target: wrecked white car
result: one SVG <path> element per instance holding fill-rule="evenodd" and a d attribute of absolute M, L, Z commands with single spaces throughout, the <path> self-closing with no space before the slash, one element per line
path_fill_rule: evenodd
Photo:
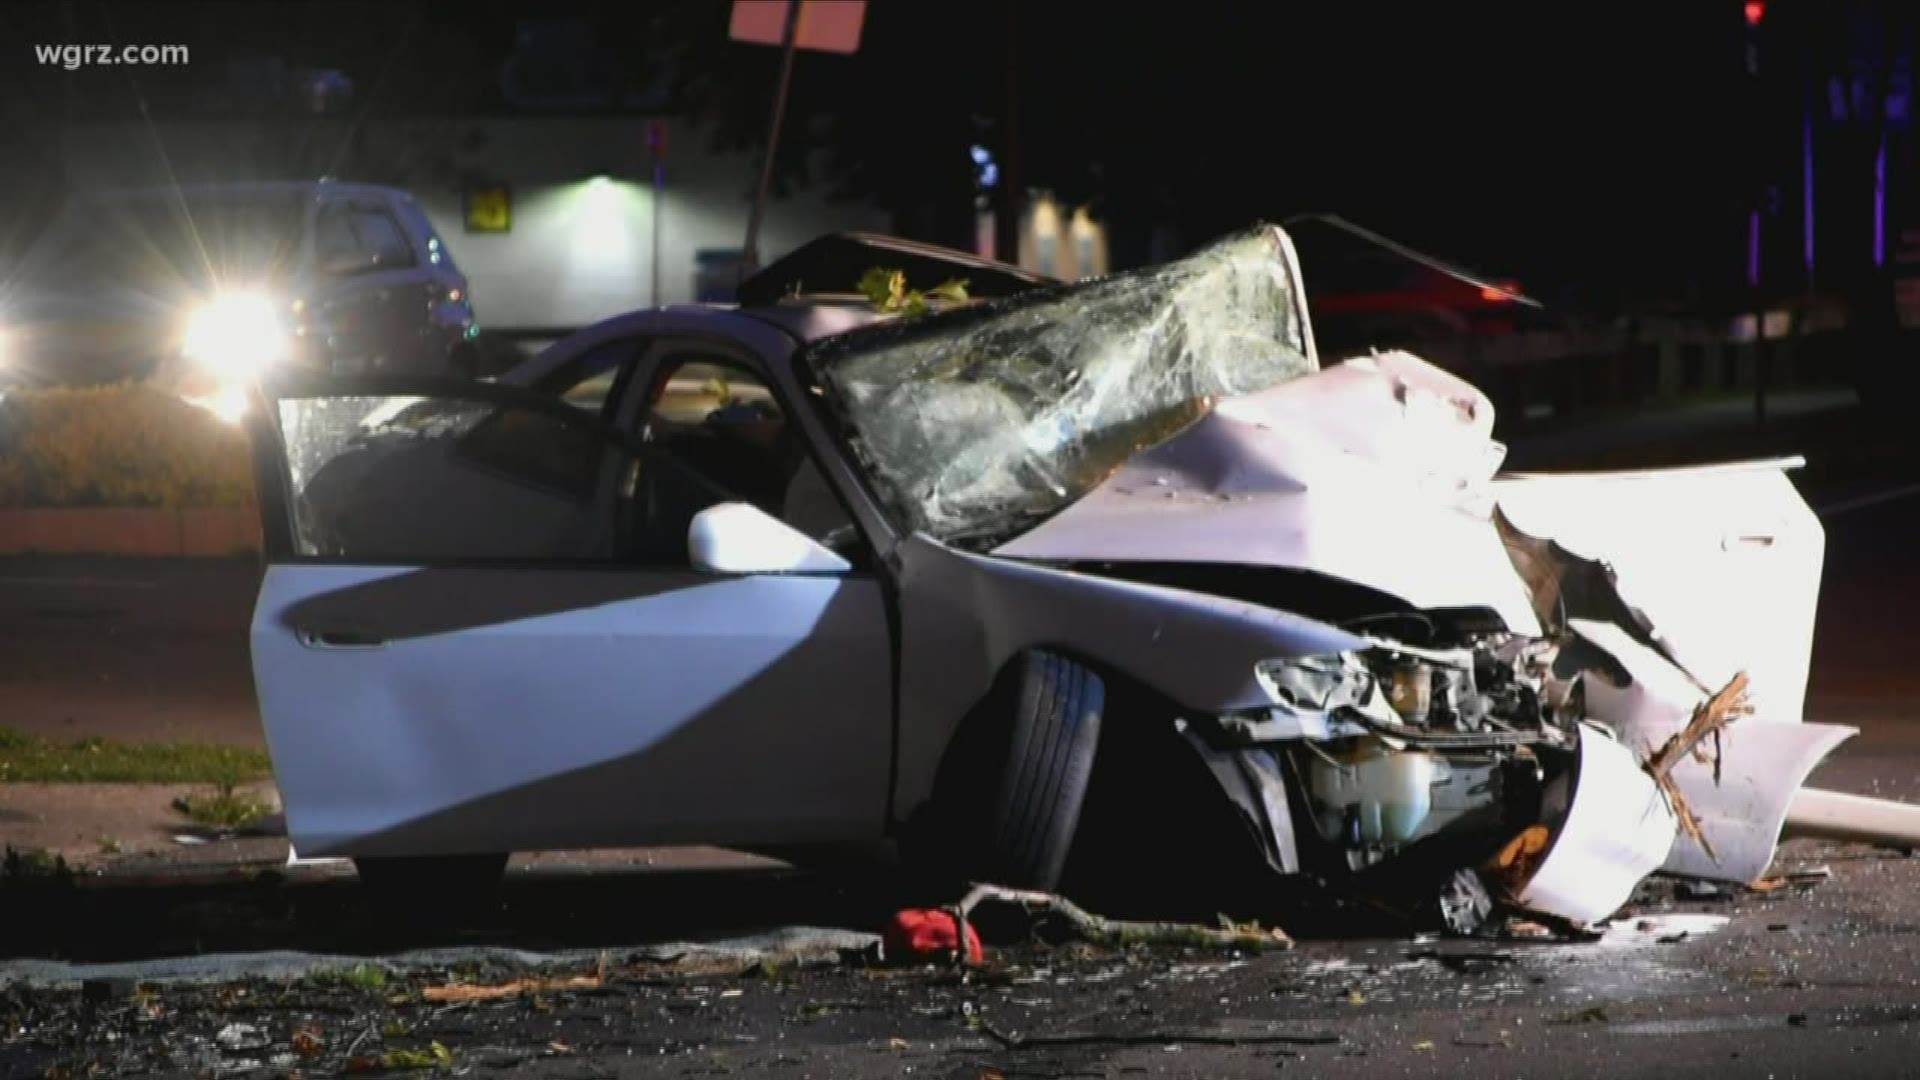
<path fill-rule="evenodd" d="M 687 843 L 779 850 L 896 839 L 975 879 L 1051 889 L 1067 861 L 1106 725 L 1145 724 L 1204 761 L 1272 874 L 1348 875 L 1404 860 L 1436 860 L 1520 906 L 1579 923 L 1605 919 L 1656 869 L 1743 882 L 1763 873 L 1803 778 L 1851 729 L 1801 722 L 1823 534 L 1776 461 L 1634 474 L 1505 475 L 1486 397 L 1446 372 L 1399 352 L 1321 364 L 1288 237 L 1262 226 L 1164 266 L 1071 285 L 1039 285 L 913 317 L 812 300 L 636 312 L 574 335 L 497 385 L 358 381 L 269 387 L 253 424 L 269 560 L 252 633 L 256 682 L 292 841 L 301 856 L 352 856 L 364 870 L 477 863 L 498 872 L 505 851 Z"/>

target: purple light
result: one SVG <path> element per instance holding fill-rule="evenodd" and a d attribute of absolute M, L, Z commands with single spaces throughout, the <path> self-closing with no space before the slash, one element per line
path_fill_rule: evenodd
<path fill-rule="evenodd" d="M 1875 265 L 1879 266 L 1884 264 L 1885 230 L 1885 201 L 1886 197 L 1885 184 L 1886 150 L 1885 137 L 1883 133 L 1877 152 L 1875 162 L 1875 179 L 1873 209 L 1874 225 L 1873 252 Z"/>
<path fill-rule="evenodd" d="M 1815 265 L 1814 151 L 1813 129 L 1810 109 L 1803 115 L 1803 252 L 1805 265 L 1810 275 Z"/>
<path fill-rule="evenodd" d="M 1760 211 L 1756 209 L 1749 212 L 1747 277 L 1749 286 L 1757 286 L 1760 279 Z"/>

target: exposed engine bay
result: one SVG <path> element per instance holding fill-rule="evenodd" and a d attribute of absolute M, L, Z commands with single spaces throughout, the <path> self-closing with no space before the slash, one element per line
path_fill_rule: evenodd
<path fill-rule="evenodd" d="M 1468 933 L 1492 910 L 1491 896 L 1580 923 L 1600 916 L 1679 845 L 1708 846 L 1680 825 L 1690 814 L 1644 767 L 1653 750 L 1637 711 L 1620 707 L 1634 674 L 1595 640 L 1594 617 L 1685 685 L 1706 689 L 1676 664 L 1643 615 L 1620 596 L 1611 569 L 1527 536 L 1501 520 L 1503 538 L 1534 602 L 1543 634 L 1514 633 L 1488 609 L 1394 610 L 1338 620 L 1367 645 L 1344 653 L 1267 661 L 1256 672 L 1272 704 L 1179 724 L 1264 840 L 1274 870 L 1356 879 L 1383 871 L 1395 881 L 1419 879 L 1448 893 L 1439 907 L 1449 928 Z M 1608 814 L 1621 820 L 1617 865 L 1570 852 L 1552 874 L 1542 872 L 1557 837 L 1606 831 Z M 1576 793 L 1584 788 L 1585 805 L 1576 816 Z"/>
<path fill-rule="evenodd" d="M 1576 743 L 1573 683 L 1555 680 L 1550 669 L 1552 643 L 1505 635 L 1478 639 L 1451 649 L 1417 648 L 1382 638 L 1365 654 L 1271 664 L 1260 673 L 1276 694 L 1275 723 L 1297 731 L 1289 760 L 1307 795 L 1313 827 L 1322 840 L 1341 849 L 1355 870 L 1445 829 L 1484 829 L 1493 836 L 1537 815 L 1540 789 L 1549 774 L 1561 772 Z M 1226 730 L 1251 741 L 1261 741 L 1263 721 L 1223 721 Z"/>

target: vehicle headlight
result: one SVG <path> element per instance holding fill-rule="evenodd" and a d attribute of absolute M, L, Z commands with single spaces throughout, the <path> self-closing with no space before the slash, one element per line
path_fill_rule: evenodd
<path fill-rule="evenodd" d="M 236 292 L 219 294 L 190 313 L 183 338 L 183 351 L 186 357 L 223 380 L 252 380 L 284 360 L 290 348 L 286 327 L 275 304 L 266 294 L 255 292 Z"/>

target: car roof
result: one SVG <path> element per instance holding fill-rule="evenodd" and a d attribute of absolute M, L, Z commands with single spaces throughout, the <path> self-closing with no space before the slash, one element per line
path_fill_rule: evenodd
<path fill-rule="evenodd" d="M 662 314 L 708 320 L 716 332 L 725 334 L 728 322 L 744 318 L 776 327 L 802 345 L 895 318 L 872 307 L 862 299 L 858 302 L 793 300 L 766 307 L 745 307 L 730 304 L 696 303 L 641 309 L 612 316 L 568 333 L 534 355 L 510 368 L 500 379 L 507 384 L 529 385 L 587 350 L 611 340 L 656 331 Z"/>
<path fill-rule="evenodd" d="M 822 283 L 833 283 L 842 288 L 857 288 L 862 276 L 872 268 L 883 267 L 901 271 L 912 285 L 926 289 L 948 279 L 965 280 L 969 297 L 984 299 L 1011 296 L 1039 286 L 1061 284 L 1056 279 L 967 252 L 883 234 L 853 231 L 827 234 L 805 244 L 742 282 L 737 293 L 741 303 L 754 309 L 772 307 L 795 293 L 817 295 Z"/>

